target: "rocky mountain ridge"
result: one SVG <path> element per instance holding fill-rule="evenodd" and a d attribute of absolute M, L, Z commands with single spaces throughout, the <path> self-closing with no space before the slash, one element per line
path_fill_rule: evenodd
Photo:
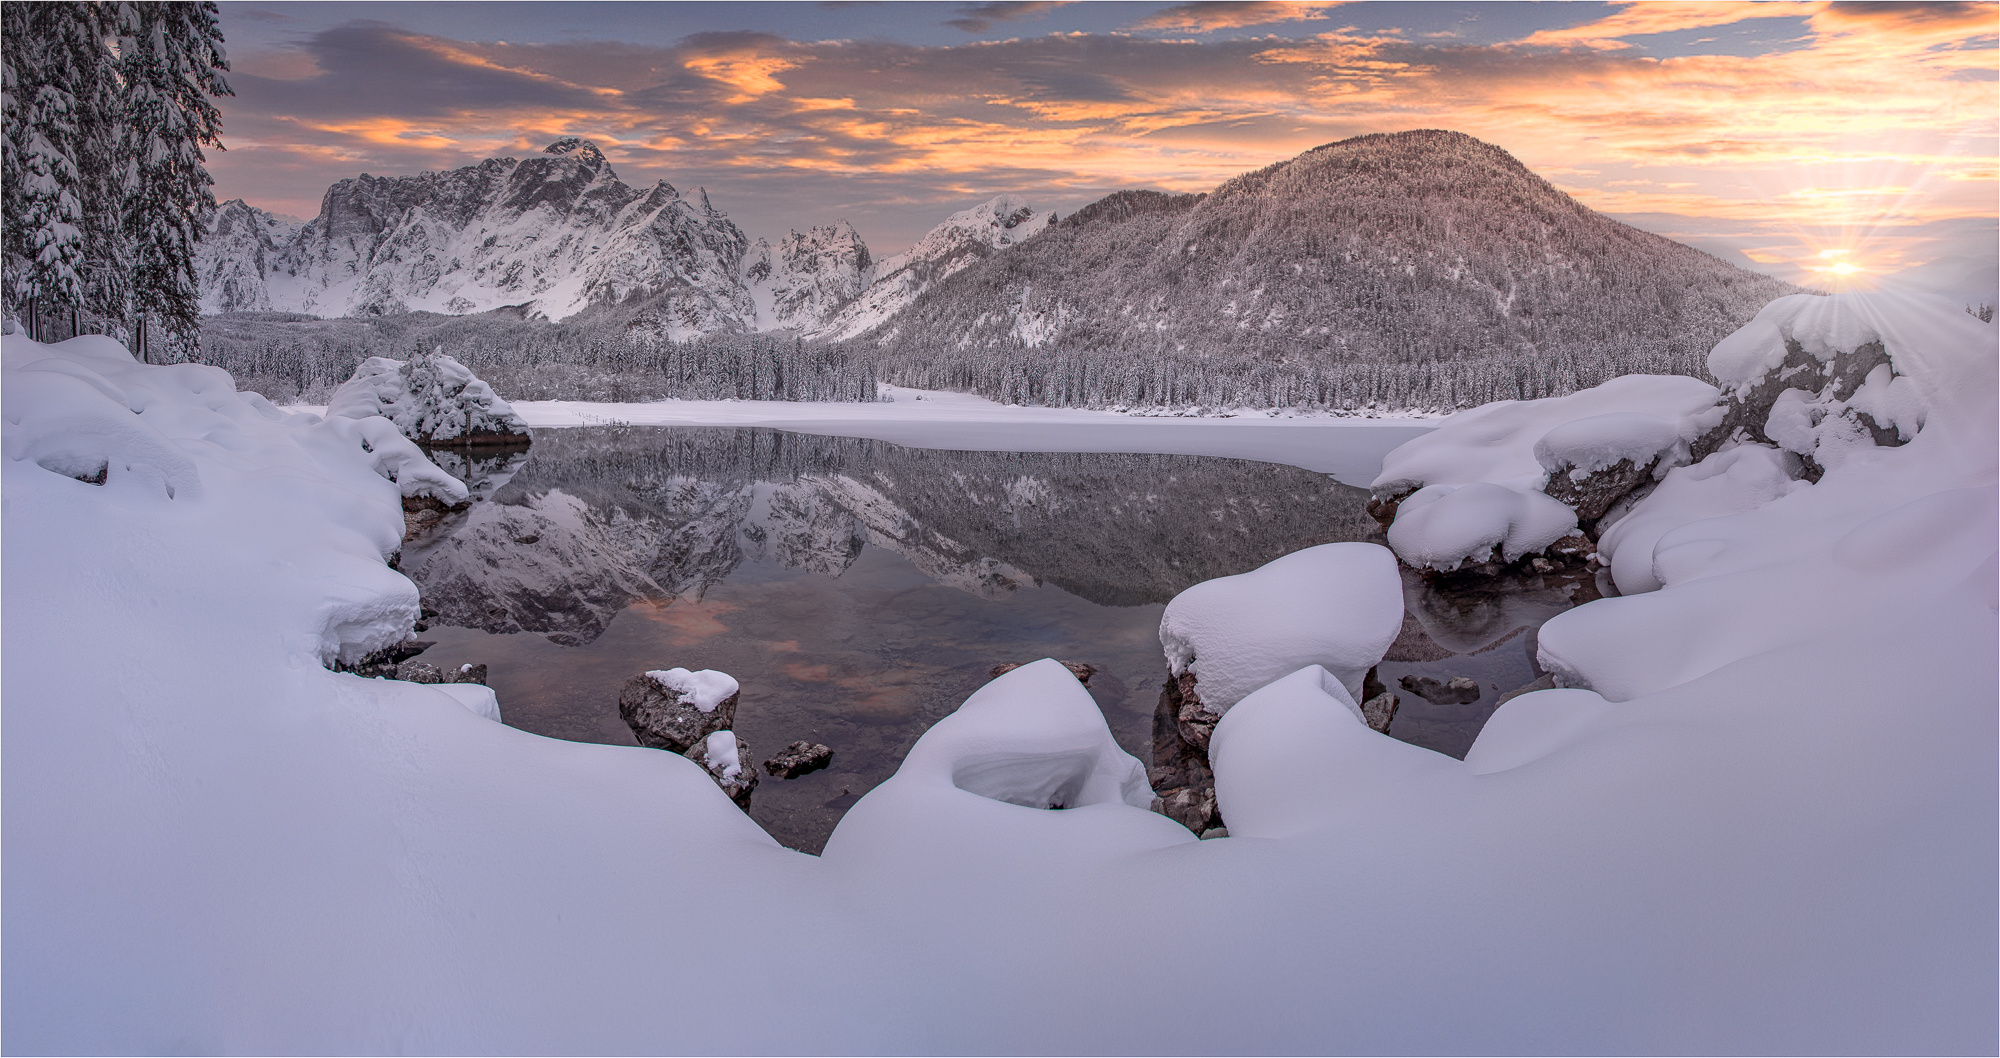
<path fill-rule="evenodd" d="M 1007 194 L 951 216 L 909 250 L 879 263 L 848 221 L 791 232 L 776 242 L 752 240 L 698 188 L 686 197 L 664 180 L 642 190 L 623 183 L 594 143 L 566 137 L 526 161 L 500 157 L 455 170 L 398 177 L 358 176 L 330 186 L 316 218 L 292 223 L 236 199 L 223 204 L 197 254 L 203 311 L 210 314 L 274 310 L 330 317 L 391 315 L 415 310 L 458 315 L 504 310 L 561 320 L 594 310 L 614 310 L 621 322 L 675 341 L 707 333 L 789 330 L 811 337 L 860 333 L 902 307 L 936 280 L 1046 227 L 1056 219 Z"/>

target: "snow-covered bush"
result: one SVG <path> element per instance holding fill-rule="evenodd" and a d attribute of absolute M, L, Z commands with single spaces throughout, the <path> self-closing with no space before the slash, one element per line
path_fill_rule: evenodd
<path fill-rule="evenodd" d="M 1175 596 L 1163 611 L 1159 633 L 1171 675 L 1195 674 L 1202 706 L 1219 716 L 1258 687 L 1307 665 L 1320 665 L 1331 671 L 1358 703 L 1364 677 L 1395 640 L 1403 621 L 1402 586 L 1393 555 L 1375 544 L 1335 543 L 1308 548 L 1279 558 L 1247 573 L 1200 582 Z"/>
<path fill-rule="evenodd" d="M 328 403 L 327 417 L 365 418 L 382 415 L 412 441 L 429 444 L 527 443 L 532 437 L 528 425 L 486 384 L 442 350 L 432 353 L 419 352 L 406 362 L 374 356 L 363 362 L 351 379 L 336 390 Z"/>

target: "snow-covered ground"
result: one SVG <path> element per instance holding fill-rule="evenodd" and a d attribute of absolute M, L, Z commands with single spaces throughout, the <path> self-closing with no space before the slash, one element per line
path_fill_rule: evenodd
<path fill-rule="evenodd" d="M 1573 684 L 1504 705 L 1463 763 L 1373 733 L 1349 707 L 1339 678 L 1311 665 L 1247 694 L 1218 723 L 1210 750 L 1228 838 L 1204 841 L 1136 804 L 1132 761 L 1112 745 L 1087 695 L 1048 663 L 1005 674 L 916 744 L 903 771 L 854 805 L 818 859 L 780 848 L 691 761 L 662 751 L 556 742 L 493 723 L 436 688 L 332 673 L 321 662 L 375 642 L 415 616 L 415 590 L 381 563 L 401 532 L 398 491 L 358 435 L 242 397 L 212 368 L 139 366 L 101 340 L 4 344 L 4 874 L 4 1048 L 14 1052 L 1491 1052 L 1989 1052 L 1997 1048 L 2000 813 L 1996 808 L 1996 381 L 1993 328 L 1906 305 L 1855 303 L 1926 399 L 1924 429 L 1906 446 L 1847 453 L 1819 482 L 1652 538 L 1659 591 L 1586 605 L 1544 626 L 1543 653 Z M 946 416 L 849 421 L 852 431 L 951 439 L 972 427 Z"/>

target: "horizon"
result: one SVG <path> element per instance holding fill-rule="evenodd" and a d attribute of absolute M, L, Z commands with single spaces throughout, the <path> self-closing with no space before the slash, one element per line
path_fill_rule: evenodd
<path fill-rule="evenodd" d="M 538 4 L 304 4 L 232 0 L 221 5 L 236 97 L 222 99 L 225 150 L 210 155 L 217 196 L 307 220 L 337 179 L 455 169 L 491 157 L 528 157 L 565 135 L 595 141 L 627 184 L 700 188 L 754 240 L 848 220 L 878 258 L 903 250 L 948 215 L 1005 193 L 1063 215 L 1116 190 L 1207 191 L 1229 178 L 1353 136 L 1438 127 L 1490 142 L 1590 209 L 1787 281 L 1820 284 L 1953 258 L 1988 264 L 1995 256 L 2000 44 L 1993 4 L 1511 4 L 1300 3 Z"/>

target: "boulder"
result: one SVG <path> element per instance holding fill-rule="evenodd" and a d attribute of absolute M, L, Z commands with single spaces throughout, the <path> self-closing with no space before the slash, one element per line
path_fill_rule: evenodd
<path fill-rule="evenodd" d="M 366 677 L 400 678 L 395 674 L 400 663 L 421 653 L 430 647 L 435 645 L 434 641 L 426 641 L 412 638 L 362 657 L 350 665 L 335 665 L 336 671 L 343 671 Z"/>
<path fill-rule="evenodd" d="M 331 395 L 326 416 L 359 419 L 377 415 L 387 418 L 408 439 L 422 445 L 462 447 L 520 447 L 532 441 L 531 429 L 491 388 L 443 350 L 427 351 L 419 348 L 408 362 L 373 356 L 362 363 L 351 378 Z"/>
<path fill-rule="evenodd" d="M 1094 665 L 1072 661 L 1058 661 L 1067 670 L 1082 684 L 1087 686 L 1090 678 L 1098 671 Z M 1028 663 L 1007 663 L 993 667 L 990 671 L 990 676 L 996 678 Z"/>
<path fill-rule="evenodd" d="M 655 670 L 634 676 L 620 689 L 619 712 L 641 745 L 683 754 L 711 733 L 732 728 L 740 693 L 736 681 L 726 674 L 707 669 L 694 672 L 682 668 Z"/>
<path fill-rule="evenodd" d="M 466 663 L 448 673 L 445 682 L 475 684 L 485 685 L 487 681 L 487 667 L 484 663 L 476 664 Z"/>
<path fill-rule="evenodd" d="M 395 679 L 407 682 L 429 684 L 440 684 L 449 682 L 442 670 L 428 662 L 413 659 L 400 662 L 395 669 Z"/>
<path fill-rule="evenodd" d="M 1427 676 L 1405 676 L 1398 680 L 1402 688 L 1434 704 L 1447 705 L 1467 704 L 1478 700 L 1481 694 L 1477 681 L 1461 675 L 1442 682 Z"/>
<path fill-rule="evenodd" d="M 1380 733 L 1387 734 L 1400 703 L 1398 696 L 1390 692 L 1384 691 L 1364 701 L 1361 705 L 1362 716 L 1370 728 Z"/>
<path fill-rule="evenodd" d="M 792 743 L 763 764 L 767 773 L 781 779 L 790 779 L 827 766 L 833 753 L 830 747 L 801 740 Z"/>
<path fill-rule="evenodd" d="M 692 745 L 682 754 L 705 769 L 723 791 L 741 808 L 747 812 L 752 792 L 759 781 L 747 743 L 732 731 L 724 729 L 712 732 Z"/>
<path fill-rule="evenodd" d="M 1198 746 L 1184 736 L 1180 719 L 1194 684 L 1192 673 L 1166 679 L 1154 718 L 1151 760 L 1147 769 L 1148 782 L 1156 793 L 1151 809 L 1176 820 L 1197 834 L 1219 824 L 1212 773 L 1205 750 L 1207 734 L 1213 733 L 1213 718 L 1193 725 L 1204 739 Z M 1199 698 L 1193 701 L 1199 713 Z"/>

